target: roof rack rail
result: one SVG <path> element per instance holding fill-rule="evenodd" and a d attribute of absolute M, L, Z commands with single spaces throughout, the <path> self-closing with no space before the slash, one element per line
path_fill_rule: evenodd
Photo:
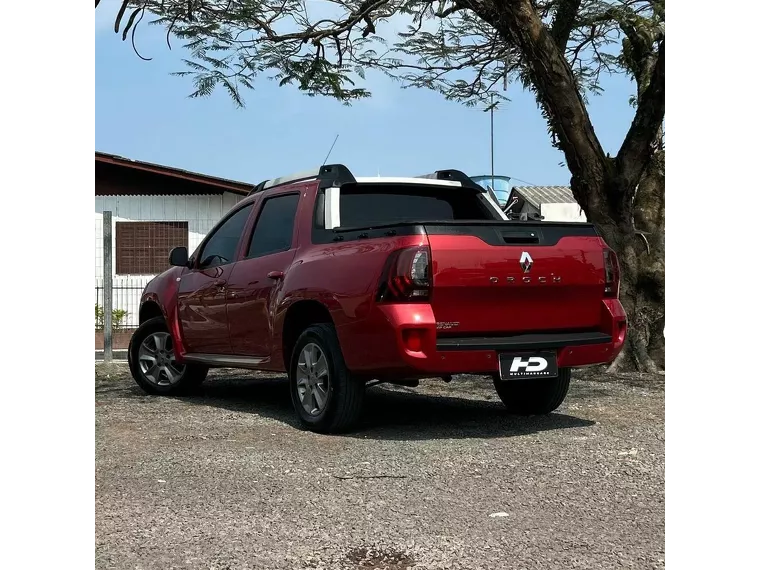
<path fill-rule="evenodd" d="M 474 182 L 471 178 L 461 171 L 453 169 L 446 170 L 440 170 L 430 174 L 418 176 L 418 178 L 422 178 L 440 180 L 447 180 L 461 183 L 462 187 L 483 191 L 483 187 Z"/>
<path fill-rule="evenodd" d="M 334 164 L 330 165 L 324 165 L 318 168 L 270 180 L 266 180 L 258 184 L 249 192 L 249 196 L 255 193 L 278 186 L 302 181 L 315 179 L 320 181 L 320 188 L 324 188 L 336 185 L 338 186 L 350 183 L 355 183 L 356 179 L 347 167 L 341 164 Z"/>

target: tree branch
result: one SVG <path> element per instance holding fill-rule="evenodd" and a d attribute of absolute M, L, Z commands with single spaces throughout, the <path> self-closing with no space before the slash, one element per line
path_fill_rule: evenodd
<path fill-rule="evenodd" d="M 264 34 L 266 40 L 276 43 L 282 43 L 294 40 L 301 40 L 305 43 L 309 41 L 319 41 L 328 37 L 340 35 L 345 32 L 350 32 L 354 25 L 368 17 L 375 11 L 388 4 L 390 0 L 365 0 L 359 7 L 344 20 L 339 22 L 327 19 L 321 20 L 304 31 L 285 34 L 278 34 L 269 24 L 254 16 L 250 17 L 259 27 Z M 318 25 L 325 22 L 334 23 L 333 27 L 325 29 L 318 28 Z"/>
<path fill-rule="evenodd" d="M 632 196 L 635 191 L 636 184 L 645 168 L 652 146 L 656 142 L 659 129 L 664 119 L 665 109 L 665 43 L 664 38 L 660 43 L 657 59 L 649 85 L 640 97 L 635 117 L 616 158 L 617 167 L 625 185 L 624 187 Z"/>
<path fill-rule="evenodd" d="M 608 164 L 602 147 L 595 133 L 571 69 L 565 58 L 564 50 L 560 49 L 534 9 L 531 0 L 505 0 L 499 8 L 500 12 L 478 10 L 479 5 L 472 3 L 474 11 L 498 30 L 503 36 L 512 38 L 523 55 L 538 100 L 546 112 L 550 127 L 559 139 L 559 146 L 565 155 L 568 167 L 573 177 L 571 184 L 581 207 L 586 211 L 602 211 L 599 201 L 603 198 L 590 190 L 590 183 L 604 179 Z"/>
<path fill-rule="evenodd" d="M 560 51 L 564 52 L 567 46 L 568 41 L 575 24 L 581 4 L 581 0 L 560 0 L 552 25 L 551 34 Z"/>
<path fill-rule="evenodd" d="M 457 3 L 455 3 L 447 9 L 434 13 L 435 16 L 442 19 L 447 17 L 452 14 L 465 8 Z"/>

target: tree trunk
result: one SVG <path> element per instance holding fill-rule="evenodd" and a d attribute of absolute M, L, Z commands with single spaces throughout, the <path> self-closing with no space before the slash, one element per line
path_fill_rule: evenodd
<path fill-rule="evenodd" d="M 627 341 L 620 355 L 611 366 L 609 370 L 632 369 L 648 372 L 654 372 L 665 367 L 664 311 L 665 293 L 665 210 L 664 205 L 665 161 L 664 150 L 657 150 L 643 175 L 635 196 L 633 225 L 627 223 L 621 212 L 609 210 L 597 226 L 606 242 L 619 254 L 621 270 L 621 283 L 620 298 L 628 317 L 629 325 Z"/>
<path fill-rule="evenodd" d="M 658 367 L 664 369 L 665 365 L 665 340 L 664 335 L 665 317 L 665 153 L 663 149 L 656 152 L 643 177 L 636 195 L 634 216 L 636 228 L 642 232 L 641 237 L 647 247 L 639 258 L 639 291 L 645 294 L 636 310 L 644 315 L 648 333 L 647 346 L 649 355 Z"/>

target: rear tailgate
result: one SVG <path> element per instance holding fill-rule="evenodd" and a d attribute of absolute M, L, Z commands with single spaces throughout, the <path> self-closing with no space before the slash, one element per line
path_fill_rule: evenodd
<path fill-rule="evenodd" d="M 506 335 L 518 333 L 600 331 L 605 281 L 604 245 L 592 224 L 578 223 L 529 222 L 461 222 L 425 224 L 431 250 L 433 283 L 431 301 L 436 320 L 439 337 L 471 335 Z"/>

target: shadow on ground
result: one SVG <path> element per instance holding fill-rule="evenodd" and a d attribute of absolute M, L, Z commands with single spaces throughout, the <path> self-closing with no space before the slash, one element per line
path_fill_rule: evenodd
<path fill-rule="evenodd" d="M 498 398 L 493 401 L 467 399 L 443 395 L 432 395 L 411 390 L 389 390 L 382 387 L 375 387 L 368 390 L 362 419 L 359 427 L 344 437 L 385 440 L 421 440 L 445 438 L 488 438 L 517 436 L 545 431 L 592 426 L 595 422 L 560 413 L 541 416 L 522 417 L 508 414 Z M 290 397 L 287 380 L 283 377 L 259 378 L 229 376 L 208 379 L 194 395 L 176 398 L 189 404 L 207 406 L 268 417 L 294 427 L 298 426 Z M 126 380 L 115 382 L 102 381 L 96 384 L 96 397 L 101 401 L 111 398 L 124 398 L 149 401 L 158 396 L 148 396 L 139 387 Z"/>

